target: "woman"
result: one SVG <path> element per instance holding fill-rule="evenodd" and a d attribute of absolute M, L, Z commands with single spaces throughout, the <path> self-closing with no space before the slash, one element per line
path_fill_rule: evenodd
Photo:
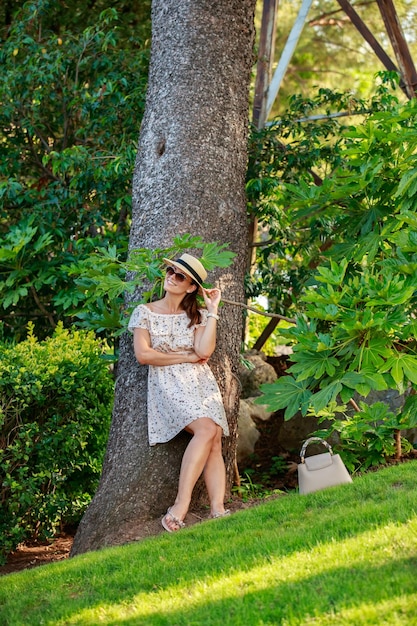
<path fill-rule="evenodd" d="M 221 297 L 220 289 L 205 289 L 202 283 L 208 276 L 201 262 L 192 255 L 184 254 L 176 260 L 162 259 L 167 266 L 164 287 L 165 293 L 163 299 L 144 305 L 140 305 L 133 311 L 129 324 L 129 330 L 133 331 L 135 356 L 140 364 L 149 365 L 148 384 L 148 432 L 150 445 L 167 442 L 184 429 L 192 435 L 182 459 L 177 496 L 173 504 L 162 519 L 162 526 L 169 532 L 175 532 L 184 527 L 184 520 L 190 504 L 193 489 L 199 477 L 203 471 L 210 502 L 210 516 L 215 518 L 230 514 L 224 507 L 225 483 L 225 468 L 222 453 L 221 436 L 230 434 L 219 389 L 207 362 L 215 348 L 218 305 Z M 198 309 L 197 292 L 202 295 L 207 309 Z"/>

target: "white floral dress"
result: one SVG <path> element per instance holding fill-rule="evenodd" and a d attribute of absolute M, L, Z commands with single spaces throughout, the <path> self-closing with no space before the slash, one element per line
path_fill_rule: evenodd
<path fill-rule="evenodd" d="M 223 429 L 223 434 L 229 436 L 229 430 L 220 391 L 214 376 L 208 364 L 188 363 L 161 366 L 149 366 L 148 381 L 148 432 L 150 445 L 168 442 L 194 420 L 204 417 L 209 417 Z M 152 312 L 146 305 L 140 305 L 134 309 L 127 328 L 132 332 L 136 328 L 143 328 L 149 331 L 152 348 L 161 352 L 172 352 L 185 353 L 193 349 L 196 324 L 188 329 L 189 319 L 185 311 L 178 314 L 161 314 Z M 201 309 L 202 320 L 200 326 L 205 326 L 207 322 L 207 310 Z"/>

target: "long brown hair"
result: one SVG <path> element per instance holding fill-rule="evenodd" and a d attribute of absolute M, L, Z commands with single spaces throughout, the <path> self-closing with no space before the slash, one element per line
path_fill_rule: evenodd
<path fill-rule="evenodd" d="M 197 285 L 197 289 L 191 293 L 186 294 L 182 301 L 182 307 L 187 314 L 190 320 L 188 327 L 190 328 L 194 325 L 201 324 L 201 314 L 198 308 L 197 296 L 198 288 L 199 287 L 194 281 L 191 283 Z"/>

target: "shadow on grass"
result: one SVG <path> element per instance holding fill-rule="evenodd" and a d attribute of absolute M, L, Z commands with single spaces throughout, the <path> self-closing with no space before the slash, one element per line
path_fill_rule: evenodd
<path fill-rule="evenodd" d="M 387 581 L 386 566 L 370 567 L 366 564 L 352 568 L 336 567 L 317 575 L 313 575 L 291 583 L 278 581 L 263 589 L 246 592 L 244 588 L 238 588 L 233 596 L 225 599 L 205 598 L 197 604 L 178 610 L 160 611 L 156 608 L 154 613 L 140 617 L 140 608 L 136 617 L 106 621 L 106 624 L 129 626 L 144 624 L 151 626 L 190 626 L 195 625 L 216 626 L 223 625 L 244 626 L 258 624 L 305 624 L 308 618 L 314 617 L 320 626 L 329 618 L 329 624 L 336 624 L 337 615 L 349 611 L 353 608 L 358 609 L 358 615 L 352 623 L 359 626 L 360 614 L 365 606 L 373 606 L 386 603 L 405 620 L 397 623 L 417 624 L 416 614 L 417 586 L 416 576 L 417 556 L 396 560 L 395 565 L 395 573 L 389 585 L 381 586 L 381 580 Z M 374 624 L 394 624 L 386 614 L 379 614 Z M 71 623 L 77 626 L 84 623 L 73 616 Z"/>

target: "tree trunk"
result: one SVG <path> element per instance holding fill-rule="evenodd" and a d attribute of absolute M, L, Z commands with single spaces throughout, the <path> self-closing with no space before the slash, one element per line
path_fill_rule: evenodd
<path fill-rule="evenodd" d="M 142 125 L 133 183 L 133 209 L 130 249 L 140 247 L 153 248 L 170 246 L 176 235 L 187 232 L 202 237 L 204 241 L 227 242 L 237 256 L 231 269 L 208 276 L 230 299 L 242 301 L 247 252 L 246 198 L 244 189 L 247 160 L 248 94 L 253 55 L 253 17 L 255 0 L 154 0 L 152 10 L 152 49 L 146 109 Z M 73 546 L 72 555 L 137 539 L 160 530 L 159 520 L 176 495 L 180 461 L 189 436 L 183 433 L 170 443 L 150 448 L 148 444 L 146 408 L 147 367 L 138 365 L 134 358 L 131 335 L 122 336 L 112 425 L 101 480 L 97 493 L 81 521 Z M 234 472 L 239 394 L 237 375 L 242 327 L 242 313 L 239 308 L 225 305 L 220 312 L 217 348 L 210 362 L 221 389 L 232 435 L 226 440 L 224 451 L 230 492 Z M 199 487 L 197 497 L 201 501 L 204 491 Z"/>

